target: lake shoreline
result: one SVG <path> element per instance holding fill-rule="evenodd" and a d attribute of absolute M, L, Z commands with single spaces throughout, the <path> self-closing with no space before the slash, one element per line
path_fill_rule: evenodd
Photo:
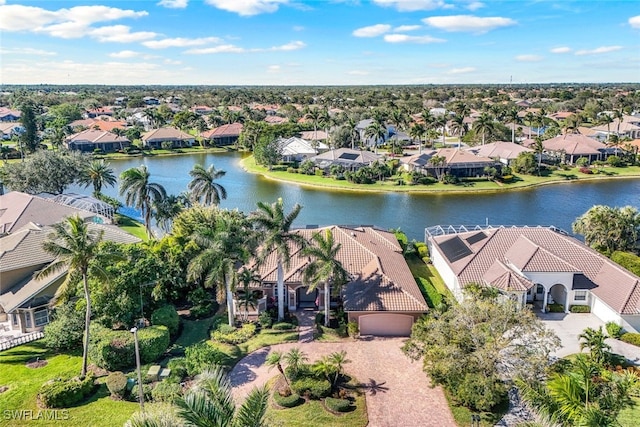
<path fill-rule="evenodd" d="M 266 179 L 282 183 L 293 184 L 303 187 L 315 189 L 320 189 L 339 192 L 342 191 L 347 192 L 386 193 L 427 195 L 463 195 L 486 194 L 498 194 L 507 192 L 522 191 L 530 191 L 536 188 L 551 185 L 582 183 L 592 183 L 598 181 L 603 181 L 623 179 L 640 179 L 640 173 L 636 174 L 611 176 L 609 175 L 587 176 L 574 179 L 552 180 L 513 187 L 489 188 L 457 188 L 435 189 L 412 189 L 413 185 L 405 185 L 393 187 L 387 189 L 379 188 L 358 188 L 326 184 L 302 182 L 273 176 L 267 171 L 262 171 L 254 170 L 246 165 L 245 161 L 254 157 L 252 156 L 241 159 L 239 163 L 241 167 L 245 172 L 258 175 Z M 360 184 L 364 186 L 368 184 Z"/>

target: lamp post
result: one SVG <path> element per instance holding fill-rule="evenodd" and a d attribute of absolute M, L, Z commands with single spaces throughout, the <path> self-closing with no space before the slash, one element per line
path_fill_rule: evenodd
<path fill-rule="evenodd" d="M 138 383 L 138 394 L 141 412 L 144 412 L 144 396 L 142 378 L 141 373 L 141 369 L 139 347 L 137 331 L 138 329 L 137 327 L 133 327 L 130 331 L 134 337 L 135 350 L 137 371 Z"/>

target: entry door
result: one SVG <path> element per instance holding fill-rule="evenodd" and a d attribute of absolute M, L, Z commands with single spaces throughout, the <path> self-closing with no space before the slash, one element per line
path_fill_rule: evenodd
<path fill-rule="evenodd" d="M 288 292 L 288 309 L 291 311 L 295 311 L 297 308 L 297 304 L 296 291 L 294 290 L 289 289 Z"/>

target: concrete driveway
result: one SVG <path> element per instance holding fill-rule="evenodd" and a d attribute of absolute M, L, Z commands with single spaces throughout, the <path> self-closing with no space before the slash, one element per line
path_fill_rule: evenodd
<path fill-rule="evenodd" d="M 431 388 L 429 379 L 423 371 L 421 362 L 413 362 L 404 355 L 400 349 L 404 339 L 394 338 L 374 338 L 350 342 L 330 343 L 315 342 L 282 344 L 261 349 L 242 359 L 231 371 L 230 376 L 236 398 L 243 399 L 253 387 L 262 385 L 277 374 L 277 370 L 268 370 L 264 363 L 269 351 L 285 352 L 294 347 L 298 347 L 308 355 L 310 363 L 323 356 L 336 351 L 346 350 L 350 363 L 345 366 L 345 370 L 366 385 L 366 397 L 369 427 L 445 427 L 456 426 L 441 387 Z"/>

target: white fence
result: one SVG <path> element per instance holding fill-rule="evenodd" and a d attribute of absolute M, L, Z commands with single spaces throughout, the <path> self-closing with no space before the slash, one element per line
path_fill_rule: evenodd
<path fill-rule="evenodd" d="M 14 347 L 34 341 L 40 339 L 44 337 L 44 332 L 33 332 L 28 334 L 19 336 L 20 337 L 9 338 L 3 341 L 0 341 L 0 351 L 7 350 Z"/>

